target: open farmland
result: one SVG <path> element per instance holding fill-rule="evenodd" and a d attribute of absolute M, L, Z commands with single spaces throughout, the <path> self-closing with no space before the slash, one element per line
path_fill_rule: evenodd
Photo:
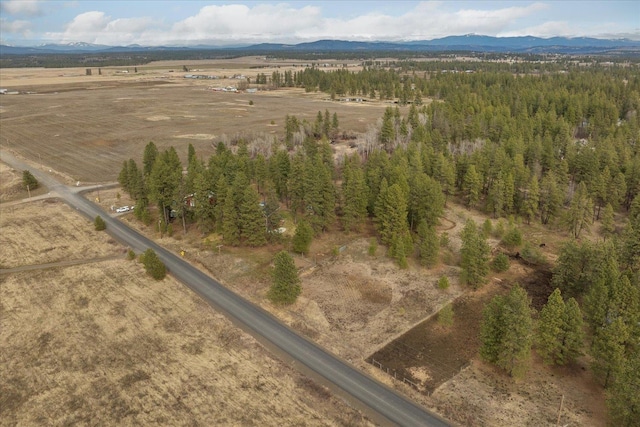
<path fill-rule="evenodd" d="M 41 75 L 30 69 L 0 69 L 2 85 L 21 94 L 3 96 L 0 100 L 1 147 L 13 150 L 23 156 L 42 163 L 83 182 L 115 181 L 123 161 L 132 158 L 138 160 L 146 144 L 151 140 L 161 149 L 174 146 L 184 162 L 189 142 L 193 144 L 198 154 L 205 159 L 212 153 L 216 142 L 241 137 L 268 140 L 284 132 L 284 119 L 288 114 L 313 123 L 318 112 L 327 110 L 338 115 L 341 129 L 362 133 L 381 116 L 387 103 L 342 103 L 329 100 L 325 94 L 307 93 L 300 89 L 282 89 L 252 93 L 218 92 L 211 89 L 238 85 L 239 79 L 196 80 L 182 78 L 186 74 L 175 62 L 140 66 L 137 73 L 121 73 L 124 69 L 105 69 L 102 75 L 85 76 L 82 69 L 41 70 Z M 265 68 L 249 69 L 251 63 L 231 62 L 200 64 L 194 73 L 224 77 L 242 73 L 254 81 L 258 73 L 270 74 L 274 70 L 284 71 L 280 64 L 264 63 Z"/>
<path fill-rule="evenodd" d="M 49 261 L 81 256 L 84 247 L 87 264 L 65 267 L 58 267 L 0 275 L 0 364 L 0 425 L 43 425 L 93 424 L 118 425 L 150 424 L 177 425 L 368 425 L 367 421 L 328 392 L 275 359 L 250 337 L 233 326 L 187 289 L 170 278 L 157 282 L 146 276 L 140 264 L 122 259 L 95 262 L 90 257 L 115 251 L 105 234 L 94 231 L 92 225 L 59 203 L 48 204 L 45 208 L 39 202 L 20 205 L 13 212 L 2 211 L 3 259 L 7 256 L 13 266 L 19 264 L 17 238 L 39 235 L 44 237 L 21 246 L 22 266 L 42 261 L 40 255 L 45 248 Z M 44 243 L 75 237 L 75 252 L 65 246 Z M 4 220 L 19 215 L 27 219 L 19 223 Z M 39 223 L 45 215 L 49 217 L 43 225 Z"/>

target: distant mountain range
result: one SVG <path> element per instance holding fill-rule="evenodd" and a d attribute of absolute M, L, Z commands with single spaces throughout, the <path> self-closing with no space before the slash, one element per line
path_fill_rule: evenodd
<path fill-rule="evenodd" d="M 470 34 L 461 36 L 450 36 L 438 39 L 406 42 L 387 42 L 383 41 L 367 42 L 336 40 L 321 40 L 307 43 L 291 44 L 267 43 L 235 47 L 224 47 L 207 45 L 185 46 L 142 46 L 138 45 L 118 46 L 111 46 L 86 43 L 49 44 L 33 47 L 27 47 L 0 45 L 0 55 L 69 54 L 169 51 L 202 50 L 264 52 L 329 52 L 333 51 L 346 52 L 371 51 L 404 52 L 469 51 L 475 52 L 516 53 L 558 53 L 569 54 L 614 53 L 629 52 L 640 53 L 640 41 L 625 39 L 568 38 L 564 37 L 540 38 L 531 36 L 515 37 L 495 37 Z"/>

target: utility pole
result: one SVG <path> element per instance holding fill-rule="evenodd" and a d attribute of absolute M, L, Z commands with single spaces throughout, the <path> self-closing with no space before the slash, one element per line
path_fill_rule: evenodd
<path fill-rule="evenodd" d="M 29 196 L 29 198 L 31 198 L 30 189 L 29 183 L 28 185 L 27 183 L 27 188 Z"/>

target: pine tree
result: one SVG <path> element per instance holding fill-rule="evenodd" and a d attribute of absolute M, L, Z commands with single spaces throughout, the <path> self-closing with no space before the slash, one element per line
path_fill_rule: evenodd
<path fill-rule="evenodd" d="M 385 150 L 390 152 L 395 142 L 395 130 L 393 120 L 393 110 L 391 107 L 387 107 L 384 113 L 380 135 L 380 141 Z"/>
<path fill-rule="evenodd" d="M 363 171 L 361 167 L 359 158 L 356 153 L 353 157 L 346 159 L 343 174 L 342 192 L 343 198 L 343 208 L 342 225 L 347 232 L 353 229 L 358 230 L 360 226 L 366 219 L 367 214 L 368 192 L 366 185 Z"/>
<path fill-rule="evenodd" d="M 547 173 L 542 179 L 540 187 L 540 192 L 539 209 L 542 224 L 548 224 L 550 220 L 556 217 L 561 206 L 563 196 L 561 191 L 558 186 L 557 179 L 553 173 Z"/>
<path fill-rule="evenodd" d="M 640 426 L 640 351 L 629 355 L 622 365 L 617 379 L 608 391 L 606 400 L 613 426 L 614 425 L 624 427 Z"/>
<path fill-rule="evenodd" d="M 269 160 L 269 171 L 271 180 L 273 183 L 277 194 L 281 201 L 286 201 L 288 204 L 289 193 L 288 189 L 289 177 L 291 170 L 291 164 L 289 154 L 283 150 L 278 150 Z"/>
<path fill-rule="evenodd" d="M 39 184 L 39 183 L 32 173 L 28 170 L 23 170 L 22 179 L 23 184 L 24 188 L 30 190 L 28 191 L 38 188 Z"/>
<path fill-rule="evenodd" d="M 259 153 L 252 162 L 255 180 L 257 187 L 258 192 L 263 192 L 267 183 L 268 175 L 267 161 L 263 155 Z"/>
<path fill-rule="evenodd" d="M 194 187 L 194 183 L 196 176 L 205 172 L 205 165 L 199 160 L 194 156 L 187 166 L 187 173 L 185 179 L 185 187 L 184 189 L 186 194 L 189 195 L 195 192 Z"/>
<path fill-rule="evenodd" d="M 488 217 L 483 223 L 482 229 L 482 233 L 485 238 L 487 238 L 491 236 L 493 229 L 493 225 L 490 219 Z"/>
<path fill-rule="evenodd" d="M 266 197 L 266 201 L 264 207 L 264 211 L 266 226 L 267 233 L 270 233 L 271 236 L 275 236 L 274 235 L 273 231 L 278 229 L 281 221 L 282 217 L 280 209 L 280 204 L 278 201 L 277 196 L 274 190 L 270 188 L 268 188 Z"/>
<path fill-rule="evenodd" d="M 407 214 L 407 201 L 399 185 L 394 184 L 386 189 L 386 181 L 384 179 L 375 209 L 376 224 L 382 242 L 386 245 L 392 245 L 392 240 L 395 235 L 402 236 L 408 231 Z"/>
<path fill-rule="evenodd" d="M 156 160 L 159 154 L 159 152 L 156 146 L 153 142 L 149 142 L 145 147 L 143 158 L 143 173 L 144 177 L 148 177 L 150 175 Z"/>
<path fill-rule="evenodd" d="M 272 284 L 267 296 L 272 302 L 280 304 L 290 304 L 294 302 L 301 292 L 300 280 L 293 258 L 285 251 L 280 251 L 274 258 L 274 266 L 272 272 Z"/>
<path fill-rule="evenodd" d="M 331 225 L 335 220 L 335 198 L 336 196 L 330 168 L 323 163 L 321 156 L 319 155 L 305 164 L 309 165 L 305 171 L 305 204 L 306 202 L 305 216 L 315 231 L 323 231 Z"/>
<path fill-rule="evenodd" d="M 293 246 L 292 250 L 294 252 L 306 255 L 309 253 L 310 246 L 313 239 L 313 235 L 314 233 L 312 227 L 305 221 L 301 219 L 297 225 L 292 241 Z"/>
<path fill-rule="evenodd" d="M 96 231 L 102 231 L 106 229 L 106 224 L 104 220 L 101 216 L 97 215 L 94 221 L 94 226 Z"/>
<path fill-rule="evenodd" d="M 161 211 L 164 212 L 164 220 L 167 224 L 169 220 L 166 214 L 166 208 L 176 199 L 178 189 L 182 176 L 182 168 L 180 161 L 174 148 L 172 147 L 162 153 L 157 157 L 149 176 L 149 187 L 151 200 L 156 202 Z"/>
<path fill-rule="evenodd" d="M 624 324 L 623 319 L 619 317 L 609 323 L 601 327 L 595 332 L 591 350 L 591 354 L 593 358 L 592 368 L 595 374 L 602 380 L 605 387 L 614 382 L 619 377 L 622 372 L 625 360 L 625 344 L 629 337 L 629 328 Z"/>
<path fill-rule="evenodd" d="M 600 277 L 591 285 L 587 293 L 583 302 L 585 310 L 586 317 L 592 330 L 595 330 L 605 324 L 609 305 L 609 292 L 605 277 Z"/>
<path fill-rule="evenodd" d="M 573 363 L 582 353 L 582 349 L 584 342 L 583 317 L 579 306 L 577 302 L 574 298 L 569 298 L 565 305 L 565 310 L 563 320 L 561 359 L 564 364 Z"/>
<path fill-rule="evenodd" d="M 449 281 L 447 277 L 448 276 L 442 276 L 438 281 L 437 285 L 439 289 L 444 290 L 448 289 L 450 285 Z"/>
<path fill-rule="evenodd" d="M 532 219 L 536 217 L 538 213 L 540 197 L 540 191 L 537 177 L 533 174 L 529 183 L 528 190 L 526 198 L 524 202 L 524 215 L 527 219 L 527 224 L 530 224 Z"/>
<path fill-rule="evenodd" d="M 566 307 L 561 295 L 560 289 L 556 288 L 550 295 L 547 302 L 540 312 L 537 335 L 537 349 L 545 364 L 560 364 L 562 353 L 562 342 L 563 338 L 562 334 Z"/>
<path fill-rule="evenodd" d="M 601 231 L 604 240 L 613 235 L 616 229 L 615 225 L 614 212 L 613 208 L 609 202 L 605 207 L 602 217 L 602 227 Z"/>
<path fill-rule="evenodd" d="M 502 343 L 505 334 L 505 330 L 508 326 L 505 320 L 505 296 L 497 295 L 484 307 L 480 333 L 481 345 L 479 352 L 481 357 L 486 361 L 492 363 L 497 363 L 501 351 Z"/>
<path fill-rule="evenodd" d="M 485 283 L 487 274 L 489 273 L 489 263 L 490 249 L 484 237 L 473 220 L 468 220 L 461 234 L 462 241 L 461 254 L 461 281 L 475 288 Z"/>
<path fill-rule="evenodd" d="M 512 376 L 519 377 L 526 372 L 531 350 L 533 322 L 531 317 L 532 311 L 529 298 L 525 290 L 516 284 L 511 290 L 507 296 L 497 296 L 492 299 L 483 312 L 483 318 L 481 326 L 481 346 L 480 351 L 481 357 L 503 369 Z"/>
<path fill-rule="evenodd" d="M 207 179 L 206 171 L 202 170 L 197 172 L 193 180 L 193 192 L 194 205 L 193 209 L 195 218 L 199 228 L 202 233 L 207 233 L 213 230 L 215 219 L 215 198 L 216 196 Z"/>
<path fill-rule="evenodd" d="M 153 249 L 149 248 L 142 255 L 142 262 L 144 266 L 147 273 L 152 277 L 157 280 L 162 280 L 166 275 L 166 268 Z"/>
<path fill-rule="evenodd" d="M 622 238 L 621 259 L 621 264 L 627 268 L 637 273 L 640 271 L 640 195 L 637 195 L 631 204 L 627 223 L 623 232 Z"/>
<path fill-rule="evenodd" d="M 332 133 L 337 134 L 339 127 L 339 123 L 338 116 L 336 112 L 334 112 L 332 118 L 332 122 L 331 127 Z"/>
<path fill-rule="evenodd" d="M 565 217 L 565 223 L 567 228 L 574 238 L 578 238 L 582 230 L 587 229 L 592 220 L 593 206 L 593 202 L 588 196 L 586 186 L 584 182 L 581 182 L 572 200 L 568 211 Z"/>
<path fill-rule="evenodd" d="M 395 259 L 399 267 L 404 269 L 408 268 L 407 253 L 407 243 L 406 239 L 408 235 L 409 239 L 411 238 L 407 230 L 406 234 L 401 234 L 399 233 L 393 234 L 391 244 L 389 248 L 389 253 L 391 257 Z"/>
<path fill-rule="evenodd" d="M 128 162 L 124 160 L 123 165 L 118 177 L 118 182 L 122 188 L 125 192 L 129 193 L 130 189 L 130 186 L 128 172 Z"/>
<path fill-rule="evenodd" d="M 240 237 L 247 245 L 255 247 L 266 245 L 266 230 L 264 214 L 259 202 L 259 196 L 257 192 L 252 186 L 247 186 L 244 192 L 241 205 L 239 207 L 239 219 Z"/>
<path fill-rule="evenodd" d="M 504 215 L 504 210 L 505 188 L 505 183 L 501 173 L 493 182 L 489 191 L 487 199 L 487 204 L 493 214 L 494 218 L 498 218 Z"/>
<path fill-rule="evenodd" d="M 215 186 L 216 202 L 214 208 L 214 221 L 216 225 L 217 230 L 219 231 L 223 228 L 224 212 L 226 204 L 227 196 L 229 192 L 229 188 L 227 180 L 225 176 L 221 174 L 217 180 Z"/>
<path fill-rule="evenodd" d="M 502 238 L 501 243 L 508 248 L 512 249 L 522 245 L 523 241 L 521 232 L 517 226 L 512 223 Z"/>
<path fill-rule="evenodd" d="M 240 229 L 238 223 L 238 210 L 236 206 L 234 195 L 234 191 L 232 187 L 229 187 L 224 202 L 221 228 L 222 226 L 222 236 L 225 243 L 233 246 L 239 244 L 240 238 Z"/>
<path fill-rule="evenodd" d="M 429 225 L 423 220 L 418 227 L 418 236 L 420 240 L 419 255 L 421 264 L 427 267 L 432 267 L 438 262 L 439 248 L 439 239 L 436 233 L 435 227 Z"/>
<path fill-rule="evenodd" d="M 533 322 L 531 317 L 532 311 L 530 304 L 530 300 L 525 290 L 516 284 L 511 290 L 506 299 L 506 305 L 508 308 L 506 314 L 507 324 L 511 327 L 507 327 L 502 346 L 502 351 L 498 359 L 497 365 L 503 368 L 511 375 L 515 377 L 519 377 L 526 372 L 532 343 L 532 338 Z"/>
<path fill-rule="evenodd" d="M 306 185 L 312 185 L 312 181 L 307 184 L 307 177 L 312 177 L 312 172 L 306 173 L 307 168 L 311 167 L 311 163 L 304 155 L 301 151 L 298 151 L 293 158 L 291 162 L 290 179 L 290 183 L 288 191 L 290 198 L 290 208 L 295 217 L 299 214 L 304 214 L 307 205 L 308 197 L 306 190 L 307 190 Z"/>
<path fill-rule="evenodd" d="M 414 230 L 419 225 L 421 221 L 425 221 L 429 226 L 435 226 L 444 212 L 444 197 L 441 186 L 437 181 L 423 173 L 419 173 L 413 176 L 410 182 L 409 199 L 409 204 L 408 208 L 409 212 L 410 223 Z"/>
<path fill-rule="evenodd" d="M 504 174 L 504 191 L 502 194 L 502 204 L 504 211 L 507 215 L 513 213 L 513 206 L 515 194 L 516 192 L 515 181 L 513 177 L 513 173 L 509 172 L 509 173 Z"/>
<path fill-rule="evenodd" d="M 503 253 L 498 253 L 494 258 L 491 266 L 494 271 L 499 272 L 503 272 L 508 270 L 510 265 L 508 256 Z"/>
<path fill-rule="evenodd" d="M 386 153 L 379 150 L 375 150 L 369 154 L 369 156 L 365 165 L 365 179 L 369 194 L 369 200 L 367 206 L 368 212 L 371 214 L 375 214 L 375 207 L 380 193 L 383 179 L 388 188 L 388 179 L 386 179 L 389 169 L 389 159 Z"/>
<path fill-rule="evenodd" d="M 331 130 L 331 116 L 327 108 L 325 111 L 323 123 L 323 136 L 327 138 L 331 137 L 330 136 Z"/>
<path fill-rule="evenodd" d="M 127 172 L 128 184 L 127 191 L 130 196 L 136 200 L 136 205 L 142 203 L 146 205 L 149 197 L 145 183 L 145 179 L 142 171 L 138 167 L 136 163 L 133 159 L 129 159 L 127 166 Z"/>
<path fill-rule="evenodd" d="M 189 143 L 188 147 L 188 151 L 187 164 L 191 164 L 194 160 L 197 160 L 196 153 L 194 146 L 190 143 Z"/>
<path fill-rule="evenodd" d="M 475 165 L 470 165 L 466 172 L 464 176 L 462 187 L 464 197 L 467 208 L 473 208 L 479 200 L 482 183 L 480 176 L 477 172 Z"/>

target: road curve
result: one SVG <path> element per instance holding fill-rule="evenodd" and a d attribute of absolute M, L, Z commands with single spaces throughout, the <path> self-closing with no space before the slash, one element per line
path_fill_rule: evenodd
<path fill-rule="evenodd" d="M 449 426 L 446 421 L 380 383 L 314 343 L 299 335 L 266 311 L 234 293 L 178 256 L 167 250 L 111 216 L 99 207 L 79 194 L 75 188 L 62 185 L 50 176 L 21 162 L 8 153 L 0 152 L 0 158 L 18 169 L 29 169 L 39 181 L 46 185 L 72 207 L 92 221 L 98 215 L 103 217 L 107 225 L 107 231 L 115 238 L 139 252 L 152 248 L 174 277 L 186 285 L 247 332 L 293 361 L 294 366 L 305 373 L 312 373 L 338 389 L 353 402 L 374 416 L 377 421 L 399 426 Z"/>

